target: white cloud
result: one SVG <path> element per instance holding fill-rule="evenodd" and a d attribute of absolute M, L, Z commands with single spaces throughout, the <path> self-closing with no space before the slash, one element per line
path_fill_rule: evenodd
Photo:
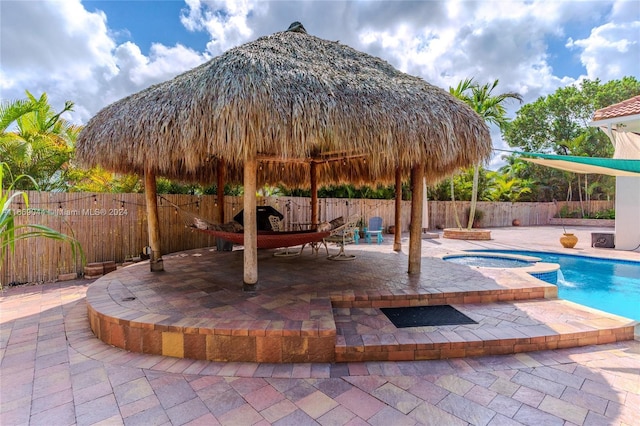
<path fill-rule="evenodd" d="M 213 55 L 217 55 L 248 40 L 253 33 L 248 24 L 249 17 L 259 5 L 254 2 L 243 0 L 186 0 L 187 7 L 180 18 L 183 25 L 190 31 L 197 31 L 204 30 L 210 35 L 211 40 L 207 45 L 207 51 Z"/>
<path fill-rule="evenodd" d="M 587 77 L 591 79 L 599 78 L 604 81 L 621 78 L 634 69 L 638 70 L 640 62 L 640 21 L 618 24 L 608 23 L 593 29 L 588 38 L 577 40 L 569 39 L 567 46 L 571 48 L 577 48 L 582 50 L 580 57 L 587 70 Z"/>
<path fill-rule="evenodd" d="M 171 78 L 207 60 L 209 55 L 197 52 L 180 44 L 170 47 L 159 44 L 153 44 L 148 56 L 144 55 L 136 45 L 129 41 L 117 46 L 111 35 L 105 15 L 101 12 L 89 13 L 78 0 L 59 1 L 3 1 L 1 19 L 0 51 L 2 67 L 0 74 L 2 99 L 23 99 L 27 89 L 37 96 L 43 92 L 47 93 L 54 109 L 60 109 L 67 99 L 76 102 L 75 111 L 66 117 L 76 123 L 84 123 L 100 109 L 108 104 L 151 85 Z"/>
<path fill-rule="evenodd" d="M 1 18 L 1 44 L 0 49 L 3 76 L 10 77 L 3 86 L 3 99 L 9 93 L 13 94 L 15 89 L 19 91 L 15 96 L 23 98 L 25 89 L 38 90 L 55 89 L 56 85 L 61 85 L 60 91 L 67 86 L 66 81 L 86 78 L 90 76 L 92 68 L 99 67 L 106 72 L 116 72 L 115 65 L 109 53 L 115 45 L 107 34 L 104 14 L 89 13 L 77 2 L 12 2 L 3 2 Z"/>
<path fill-rule="evenodd" d="M 529 102 L 583 78 L 616 79 L 626 75 L 640 77 L 638 36 L 640 19 L 637 2 L 519 1 L 332 1 L 186 0 L 182 15 L 166 18 L 179 20 L 187 30 L 205 33 L 211 38 L 204 51 L 197 51 L 177 41 L 171 46 L 155 43 L 147 53 L 131 41 L 118 44 L 105 14 L 87 12 L 80 0 L 2 1 L 0 86 L 3 99 L 23 98 L 25 88 L 37 95 L 43 91 L 48 93 L 54 107 L 60 107 L 66 99 L 77 103 L 73 120 L 82 124 L 107 104 L 155 83 L 166 80 L 237 45 L 286 28 L 292 21 L 302 21 L 310 34 L 340 42 L 384 59 L 400 69 L 446 89 L 467 77 L 473 77 L 482 83 L 500 79 L 499 90 L 519 92 Z M 554 55 L 577 55 L 586 69 L 560 76 L 554 71 L 548 47 L 549 39 L 565 41 L 567 50 Z M 571 33 L 576 27 L 588 28 L 591 32 Z M 520 107 L 514 102 L 508 109 L 512 115 Z M 492 132 L 496 147 L 502 144 L 496 132 Z"/>
<path fill-rule="evenodd" d="M 167 80 L 180 73 L 201 64 L 206 57 L 179 44 L 174 47 L 168 47 L 157 43 L 152 45 L 148 56 L 143 55 L 138 46 L 130 42 L 126 42 L 119 46 L 114 53 L 120 74 L 136 86 L 144 87 Z"/>

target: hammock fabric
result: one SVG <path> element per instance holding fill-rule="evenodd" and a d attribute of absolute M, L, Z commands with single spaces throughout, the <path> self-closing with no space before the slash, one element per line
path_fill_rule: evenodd
<path fill-rule="evenodd" d="M 258 231 L 257 236 L 257 248 L 262 249 L 271 249 L 296 246 L 317 242 L 322 242 L 324 238 L 328 237 L 331 233 L 330 231 L 325 232 L 309 231 L 289 231 L 285 232 L 275 231 Z M 193 229 L 237 244 L 244 244 L 244 233 L 240 232 L 230 232 L 212 229 L 201 229 L 194 226 Z"/>
<path fill-rule="evenodd" d="M 328 237 L 333 231 L 324 231 L 320 232 L 315 230 L 299 231 L 267 231 L 257 230 L 257 249 L 270 249 L 291 247 L 299 245 L 322 242 L 324 238 Z M 163 197 L 163 199 L 183 214 L 185 225 L 190 228 L 236 244 L 244 245 L 244 232 L 233 232 L 233 230 L 241 231 L 242 227 L 239 223 L 233 221 L 227 224 L 214 224 L 196 215 L 181 208 Z"/>

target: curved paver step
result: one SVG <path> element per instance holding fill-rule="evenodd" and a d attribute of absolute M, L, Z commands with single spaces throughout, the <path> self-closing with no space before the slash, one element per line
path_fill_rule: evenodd
<path fill-rule="evenodd" d="M 568 301 L 543 299 L 537 300 L 491 303 L 453 305 L 461 312 L 477 322 L 477 324 L 402 328 L 396 328 L 378 308 L 334 308 L 334 316 L 337 326 L 336 361 L 344 362 L 365 361 L 445 359 L 472 356 L 512 354 L 523 352 L 601 344 L 633 339 L 638 322 L 579 305 Z"/>

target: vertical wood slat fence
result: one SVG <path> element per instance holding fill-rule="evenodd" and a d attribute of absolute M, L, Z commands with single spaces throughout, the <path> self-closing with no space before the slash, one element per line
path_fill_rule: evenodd
<path fill-rule="evenodd" d="M 29 209 L 17 198 L 11 207 L 16 224 L 43 224 L 65 234 L 72 234 L 79 240 L 85 254 L 86 262 L 114 261 L 120 263 L 128 258 L 138 256 L 148 244 L 148 235 L 144 194 L 118 194 L 52 193 L 28 191 Z M 57 279 L 58 275 L 72 272 L 83 273 L 83 266 L 78 255 L 75 260 L 67 243 L 41 238 L 18 241 L 14 253 L 10 253 L 0 267 L 0 283 L 48 282 Z M 210 221 L 217 215 L 216 196 L 162 195 L 159 201 L 159 217 L 161 225 L 161 246 L 164 254 L 195 248 L 215 246 L 215 238 L 186 228 L 182 209 Z M 484 227 L 496 227 L 511 226 L 513 219 L 519 219 L 522 226 L 546 225 L 565 202 L 551 203 L 478 202 L 478 208 L 485 213 L 480 225 Z M 352 199 L 319 199 L 319 220 L 325 222 L 340 216 L 360 215 L 365 224 L 371 216 L 381 216 L 385 227 L 394 224 L 394 200 Z M 311 219 L 310 199 L 305 197 L 278 197 L 258 197 L 259 204 L 272 206 L 284 214 L 284 224 L 289 229 L 298 229 L 300 224 L 309 223 Z M 428 229 L 457 227 L 453 205 L 448 201 L 428 201 Z M 225 196 L 225 222 L 230 221 L 243 207 L 243 197 Z M 402 201 L 402 232 L 408 231 L 410 217 L 410 201 Z M 590 201 L 589 211 L 613 209 L 614 201 Z M 470 202 L 455 202 L 462 226 L 466 226 L 466 211 Z M 571 202 L 568 210 L 578 210 L 581 206 L 576 202 Z M 178 210 L 170 204 L 178 205 Z"/>

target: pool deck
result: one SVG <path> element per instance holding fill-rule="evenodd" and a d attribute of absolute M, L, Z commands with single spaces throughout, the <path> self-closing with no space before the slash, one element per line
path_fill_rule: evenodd
<path fill-rule="evenodd" d="M 86 293 L 91 329 L 105 343 L 134 352 L 213 361 L 282 362 L 349 362 L 445 359 L 472 356 L 497 355 L 607 343 L 633 339 L 635 322 L 557 298 L 557 287 L 534 278 L 519 268 L 471 268 L 442 261 L 439 244 L 447 246 L 446 252 L 454 251 L 447 239 L 425 241 L 420 275 L 406 274 L 408 259 L 406 253 L 392 251 L 392 239 L 389 235 L 384 244 L 361 244 L 348 246 L 347 251 L 357 256 L 357 260 L 336 262 L 327 260 L 326 255 L 307 249 L 298 257 L 274 257 L 274 250 L 260 250 L 258 255 L 259 277 L 256 292 L 244 292 L 242 286 L 243 250 L 219 252 L 212 248 L 196 249 L 164 256 L 164 273 L 152 273 L 144 262 L 120 269 L 97 280 Z M 379 308 L 439 305 L 449 304 L 478 323 L 468 325 L 428 326 L 397 329 Z"/>
<path fill-rule="evenodd" d="M 553 298 L 553 288 L 528 277 L 497 270 L 481 270 L 443 263 L 438 256 L 468 249 L 532 249 L 640 260 L 640 253 L 589 248 L 591 228 L 571 229 L 581 238 L 576 249 L 563 249 L 558 243 L 561 227 L 492 229 L 492 241 L 423 240 L 423 266 L 419 279 L 406 275 L 407 255 L 391 251 L 392 235 L 385 236 L 385 243 L 347 247 L 359 257 L 353 262 L 333 262 L 308 254 L 293 258 L 276 258 L 263 251 L 259 261 L 260 289 L 253 295 L 234 290 L 241 287 L 241 253 L 200 250 L 165 256 L 165 273 L 152 274 L 141 264 L 119 270 L 96 281 L 88 290 L 86 280 L 7 289 L 0 298 L 1 388 L 0 424 L 237 424 L 377 424 L 391 422 L 395 424 L 538 424 L 542 421 L 579 424 L 632 424 L 640 402 L 640 343 L 631 339 L 635 323 Z M 396 329 L 380 313 L 378 307 L 435 304 L 450 303 L 479 322 L 473 326 L 426 327 L 409 332 Z M 89 327 L 86 309 L 93 310 L 92 326 L 112 343 L 136 342 L 147 354 L 119 349 L 96 339 Z M 244 339 L 244 350 L 226 350 L 224 343 L 236 338 Z M 117 317 L 116 327 L 103 326 Z M 255 363 L 238 357 L 255 356 Z"/>

